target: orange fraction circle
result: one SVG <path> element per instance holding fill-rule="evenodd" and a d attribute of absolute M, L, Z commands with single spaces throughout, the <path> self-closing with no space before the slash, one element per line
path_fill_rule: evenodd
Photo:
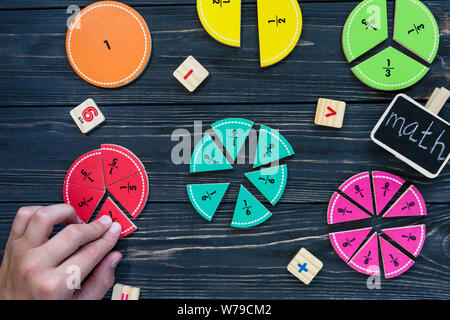
<path fill-rule="evenodd" d="M 122 86 L 132 81 L 140 75 L 147 65 L 151 51 L 151 36 L 145 20 L 131 7 L 116 1 L 100 1 L 87 6 L 76 15 L 72 21 L 67 32 L 66 41 L 67 56 L 72 67 L 81 78 L 94 85 L 102 87 L 117 87 Z"/>

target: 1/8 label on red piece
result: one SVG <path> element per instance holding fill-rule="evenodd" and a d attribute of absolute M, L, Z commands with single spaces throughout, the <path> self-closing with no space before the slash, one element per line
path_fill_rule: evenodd
<path fill-rule="evenodd" d="M 107 187 L 112 184 L 145 169 L 143 165 L 137 157 L 132 153 L 128 150 L 122 147 L 115 145 L 102 145 L 101 150 L 103 161 L 104 174 L 105 178 L 105 182 Z"/>
<path fill-rule="evenodd" d="M 100 150 L 95 150 L 85 154 L 77 159 L 72 165 L 69 169 L 66 175 L 65 183 L 68 183 L 82 186 L 87 188 L 91 188 L 96 190 L 103 191 L 105 190 L 105 185 L 103 176 L 102 159 Z"/>
<path fill-rule="evenodd" d="M 65 203 L 71 205 L 75 210 L 78 216 L 83 222 L 87 223 L 101 200 L 105 192 L 86 188 L 78 185 L 70 184 L 64 184 L 63 190 L 64 200 Z"/>
<path fill-rule="evenodd" d="M 137 229 L 137 228 L 126 216 L 114 202 L 109 197 L 105 203 L 100 210 L 99 214 L 97 215 L 96 220 L 97 220 L 101 217 L 106 215 L 110 216 L 113 222 L 117 222 L 121 225 L 122 229 L 120 237 L 124 237 L 128 235 Z"/>
<path fill-rule="evenodd" d="M 145 171 L 141 171 L 127 178 L 113 184 L 108 187 L 108 190 L 133 217 L 134 219 L 139 215 L 146 203 L 149 188 L 147 176 Z"/>

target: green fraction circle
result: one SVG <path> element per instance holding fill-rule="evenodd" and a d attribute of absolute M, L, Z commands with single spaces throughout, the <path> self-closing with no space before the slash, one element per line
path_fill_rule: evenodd
<path fill-rule="evenodd" d="M 418 57 L 431 64 L 435 58 L 439 47 L 439 29 L 436 21 L 430 10 L 420 0 L 396 0 L 393 40 Z M 388 47 L 380 52 L 368 58 L 351 69 L 357 78 L 367 85 L 379 90 L 392 91 L 405 89 L 413 85 L 422 79 L 429 70 L 427 66 L 392 47 Z M 364 0 L 351 12 L 345 24 L 342 35 L 342 44 L 344 53 L 348 62 L 352 62 L 377 46 L 388 38 L 387 0 Z"/>

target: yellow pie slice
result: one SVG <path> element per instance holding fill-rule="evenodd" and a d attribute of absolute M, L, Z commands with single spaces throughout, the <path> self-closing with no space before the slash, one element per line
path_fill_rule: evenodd
<path fill-rule="evenodd" d="M 300 36 L 302 28 L 302 14 L 297 0 L 257 0 L 258 18 L 259 39 L 260 49 L 260 61 L 261 67 L 270 66 L 282 60 L 295 48 Z"/>
<path fill-rule="evenodd" d="M 240 47 L 241 9 L 241 0 L 197 0 L 197 9 L 200 20 L 203 26 L 210 35 L 216 40 L 226 45 L 236 47 Z"/>

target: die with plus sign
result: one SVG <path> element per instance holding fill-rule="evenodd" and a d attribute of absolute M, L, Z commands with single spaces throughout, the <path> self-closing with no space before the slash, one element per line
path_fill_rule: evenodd
<path fill-rule="evenodd" d="M 291 273 L 304 283 L 308 285 L 313 279 L 321 269 L 323 267 L 323 263 L 303 247 L 295 256 L 291 261 L 287 267 L 288 271 Z"/>
<path fill-rule="evenodd" d="M 82 133 L 87 133 L 105 121 L 105 117 L 104 116 L 94 101 L 94 100 L 89 98 L 81 104 L 75 108 L 70 111 L 70 114 Z"/>
<path fill-rule="evenodd" d="M 175 70 L 173 74 L 176 79 L 187 89 L 191 92 L 194 92 L 199 85 L 208 77 L 209 73 L 194 57 L 188 56 L 186 60 Z"/>

